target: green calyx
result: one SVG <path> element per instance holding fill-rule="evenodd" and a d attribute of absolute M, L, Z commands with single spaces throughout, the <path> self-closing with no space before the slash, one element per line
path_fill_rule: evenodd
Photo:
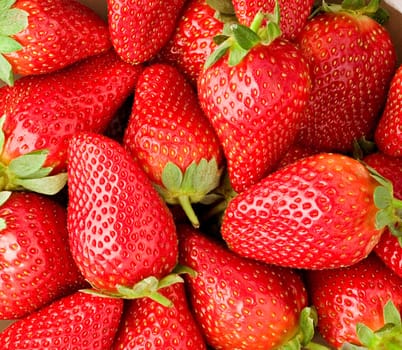
<path fill-rule="evenodd" d="M 198 163 L 194 162 L 183 172 L 175 163 L 168 162 L 162 172 L 162 185 L 154 185 L 157 190 L 167 203 L 172 204 L 180 204 L 193 226 L 198 228 L 200 224 L 191 204 L 196 203 L 209 204 L 215 201 L 218 197 L 210 192 L 219 185 L 222 170 L 218 168 L 217 160 L 213 158 L 209 161 L 203 158 Z"/>
<path fill-rule="evenodd" d="M 393 235 L 397 237 L 402 247 L 402 201 L 393 197 L 393 187 L 392 183 L 381 175 L 371 167 L 366 164 L 365 165 L 370 174 L 379 184 L 374 191 L 374 202 L 378 210 L 375 218 L 376 222 L 376 229 L 382 229 L 387 227 Z"/>
<path fill-rule="evenodd" d="M 215 37 L 214 40 L 218 46 L 214 52 L 207 58 L 204 67 L 206 69 L 212 66 L 228 52 L 229 52 L 228 62 L 229 66 L 236 66 L 244 59 L 253 47 L 260 44 L 264 45 L 268 45 L 282 34 L 279 24 L 280 16 L 280 10 L 278 2 L 276 3 L 274 12 L 269 14 L 260 12 L 257 13 L 250 26 L 250 27 L 245 26 L 236 22 L 232 22 L 226 23 L 222 34 Z"/>
<path fill-rule="evenodd" d="M 184 281 L 181 275 L 186 273 L 192 277 L 196 277 L 196 272 L 192 269 L 186 266 L 181 265 L 177 265 L 171 273 L 159 280 L 153 276 L 149 276 L 138 282 L 134 286 L 130 287 L 119 285 L 116 287 L 117 291 L 116 293 L 111 293 L 94 288 L 80 290 L 83 292 L 102 297 L 120 298 L 130 300 L 138 299 L 147 297 L 157 302 L 166 307 L 172 307 L 173 303 L 166 297 L 160 293 L 161 289 L 165 288 L 177 283 L 183 283 Z"/>
<path fill-rule="evenodd" d="M 349 343 L 343 344 L 341 350 L 380 350 L 384 349 L 391 350 L 398 350 L 402 349 L 402 327 L 401 316 L 399 311 L 391 300 L 385 304 L 383 311 L 384 319 L 384 326 L 378 330 L 375 331 L 361 323 L 356 324 L 356 332 L 361 345 L 357 345 Z"/>
<path fill-rule="evenodd" d="M 23 30 L 28 26 L 28 13 L 20 9 L 12 7 L 17 0 L 2 0 L 0 3 L 0 80 L 11 86 L 14 84 L 14 77 L 11 64 L 8 61 L 4 56 L 4 54 L 8 54 L 22 49 L 21 44 L 11 37 Z"/>
<path fill-rule="evenodd" d="M 380 7 L 380 0 L 370 0 L 367 4 L 367 0 L 344 0 L 339 4 L 330 4 L 323 0 L 321 5 L 313 12 L 312 16 L 321 11 L 325 12 L 329 12 L 336 13 L 345 12 L 357 16 L 364 15 L 370 17 L 374 19 L 381 24 L 383 24 L 389 19 L 389 15 L 384 9 Z"/>
<path fill-rule="evenodd" d="M 315 329 L 318 320 L 317 313 L 314 307 L 306 307 L 302 309 L 300 314 L 298 331 L 294 337 L 284 344 L 277 348 L 279 350 L 302 350 L 300 349 L 309 350 L 330 350 L 330 348 L 326 346 L 313 342 L 313 340 L 315 333 Z"/>
<path fill-rule="evenodd" d="M 17 191 L 26 190 L 48 195 L 53 195 L 59 192 L 67 183 L 67 173 L 65 172 L 54 175 L 50 175 L 53 169 L 52 167 L 43 167 L 47 158 L 49 152 L 46 150 L 36 150 L 20 156 L 11 160 L 9 164 L 5 165 L 0 162 L 0 191 Z M 5 120 L 4 115 L 0 120 L 0 150 L 2 151 L 4 146 L 5 138 L 3 127 Z"/>

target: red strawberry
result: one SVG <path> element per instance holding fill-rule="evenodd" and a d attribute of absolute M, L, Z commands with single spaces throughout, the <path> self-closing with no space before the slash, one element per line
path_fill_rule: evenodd
<path fill-rule="evenodd" d="M 119 143 L 102 135 L 90 133 L 79 133 L 72 136 L 68 151 L 68 198 L 68 227 L 71 252 L 79 268 L 86 279 L 94 288 L 105 294 L 122 295 L 129 298 L 148 295 L 157 297 L 158 280 L 173 270 L 178 260 L 178 246 L 175 225 L 171 214 L 163 201 L 140 166 L 134 161 Z"/>
<path fill-rule="evenodd" d="M 192 87 L 177 69 L 166 64 L 154 64 L 145 68 L 139 79 L 136 89 L 133 110 L 124 137 L 124 145 L 143 168 L 167 203 L 181 205 L 194 225 L 199 227 L 199 222 L 190 204 L 202 202 L 210 198 L 209 194 L 219 183 L 223 158 L 219 142 L 214 130 L 198 104 L 197 97 Z"/>
<path fill-rule="evenodd" d="M 259 180 L 272 170 L 276 163 L 285 153 L 296 138 L 301 121 L 302 112 L 308 100 L 310 89 L 310 79 L 308 67 L 296 46 L 278 37 L 281 34 L 276 22 L 270 22 L 270 26 L 259 29 L 258 25 L 264 17 L 260 12 L 251 29 L 235 23 L 229 26 L 233 33 L 224 41 L 207 61 L 207 69 L 199 76 L 198 89 L 201 106 L 213 125 L 221 142 L 227 161 L 229 177 L 234 191 L 240 192 Z"/>
<path fill-rule="evenodd" d="M 111 0 L 107 1 L 109 29 L 113 46 L 122 59 L 129 63 L 136 64 L 145 62 L 153 58 L 166 43 L 169 39 L 174 30 L 176 23 L 185 0 L 151 1 Z"/>
<path fill-rule="evenodd" d="M 395 200 L 389 199 L 389 184 L 368 171 L 365 166 L 355 159 L 338 154 L 327 154 L 323 153 L 301 159 L 272 173 L 255 185 L 237 196 L 230 202 L 224 214 L 221 231 L 224 239 L 232 250 L 241 255 L 274 264 L 296 268 L 316 269 L 333 268 L 354 264 L 366 257 L 378 242 L 384 229 L 390 222 L 383 222 L 384 216 L 388 219 L 388 213 L 393 213 Z M 379 195 L 374 199 L 377 188 L 381 188 Z M 387 205 L 381 203 L 385 197 Z"/>
<path fill-rule="evenodd" d="M 280 1 L 272 0 L 265 1 L 257 0 L 233 0 L 233 4 L 235 11 L 235 13 L 240 23 L 249 26 L 258 12 L 272 13 L 277 3 L 279 5 L 281 18 L 279 22 L 283 37 L 289 40 L 294 40 L 301 31 L 306 23 L 309 16 L 313 8 L 314 0 L 295 0 L 291 1 L 287 0 L 278 0 Z"/>
<path fill-rule="evenodd" d="M 51 302 L 55 299 L 74 291 L 85 285 L 84 280 L 75 264 L 68 248 L 67 216 L 65 209 L 51 198 L 31 192 L 1 192 L 0 220 L 1 224 L 0 239 L 0 268 L 1 272 L 0 285 L 0 319 L 13 319 L 23 317 Z"/>
<path fill-rule="evenodd" d="M 95 296 L 80 292 L 76 292 L 72 294 L 54 302 L 46 307 L 17 321 L 0 333 L 0 343 L 4 350 L 39 349 L 56 350 L 65 349 L 74 350 L 105 350 L 110 349 L 115 335 L 117 331 L 122 313 L 123 303 L 122 299 Z"/>
<path fill-rule="evenodd" d="M 175 64 L 188 78 L 195 86 L 201 72 L 202 72 L 206 59 L 210 56 L 216 47 L 216 43 L 212 39 L 223 31 L 224 22 L 215 16 L 216 11 L 208 4 L 206 0 L 189 0 L 186 5 L 177 23 L 176 28 L 170 39 L 160 52 L 160 58 L 172 64 Z M 221 12 L 230 12 L 224 16 L 230 16 L 232 9 L 225 8 Z M 220 5 L 226 4 L 228 1 L 218 1 Z"/>
<path fill-rule="evenodd" d="M 283 345 L 296 345 L 300 339 L 308 343 L 310 339 L 298 337 L 307 330 L 299 327 L 299 319 L 309 315 L 309 308 L 302 310 L 307 304 L 307 294 L 300 276 L 292 270 L 268 265 L 241 257 L 227 249 L 226 246 L 189 226 L 179 226 L 180 258 L 181 263 L 190 267 L 197 272 L 195 277 L 186 276 L 191 306 L 209 344 L 216 349 L 276 349 Z"/>
<path fill-rule="evenodd" d="M 18 0 L 16 1 L 5 1 L 0 7 L 0 14 L 4 19 L 1 23 L 2 33 L 9 36 L 1 36 L 0 43 L 9 45 L 9 49 L 0 56 L 0 62 L 1 72 L 0 79 L 11 85 L 13 84 L 13 73 L 24 75 L 38 74 L 52 72 L 85 58 L 108 50 L 111 46 L 107 24 L 92 10 L 86 6 L 74 0 Z"/>
<path fill-rule="evenodd" d="M 338 349 L 343 343 L 348 342 L 359 345 L 361 343 L 356 334 L 356 326 L 361 329 L 357 324 L 364 324 L 373 330 L 377 330 L 384 326 L 385 322 L 383 314 L 384 305 L 391 300 L 398 311 L 402 310 L 402 279 L 386 267 L 376 255 L 369 255 L 366 259 L 349 267 L 307 272 L 308 289 L 312 302 L 318 312 L 318 331 L 327 342 Z M 399 347 L 387 347 L 386 343 L 378 347 L 370 347 L 370 349 L 399 349 L 401 342 L 401 326 L 396 325 L 395 331 L 389 340 L 398 340 Z"/>
<path fill-rule="evenodd" d="M 390 181 L 393 183 L 393 193 L 395 198 L 402 199 L 402 179 L 401 175 L 402 171 L 402 158 L 400 158 L 389 156 L 380 152 L 376 152 L 364 157 L 364 162 L 373 168 Z M 393 235 L 389 230 L 386 230 L 381 237 L 379 242 L 374 249 L 375 253 L 380 257 L 387 266 L 400 276 L 402 277 L 402 235 L 395 231 Z"/>
<path fill-rule="evenodd" d="M 298 38 L 299 45 L 310 65 L 313 84 L 313 88 L 305 113 L 305 117 L 299 138 L 302 143 L 322 151 L 352 152 L 353 146 L 353 141 L 363 136 L 371 138 L 376 126 L 378 115 L 385 101 L 387 90 L 395 68 L 396 57 L 395 48 L 388 33 L 385 28 L 369 16 L 374 15 L 378 7 L 378 1 L 372 1 L 365 7 L 361 8 L 363 1 L 352 1 L 345 0 L 343 7 L 339 5 L 326 5 L 324 9 L 330 12 L 321 13 L 308 21 Z"/>
<path fill-rule="evenodd" d="M 118 334 L 114 343 L 113 350 L 124 349 L 140 349 L 185 350 L 203 350 L 207 348 L 201 332 L 188 305 L 185 289 L 183 283 L 178 283 L 171 286 L 161 289 L 160 293 L 173 302 L 173 307 L 166 307 L 148 298 L 144 298 L 132 301 L 128 301 L 128 306 L 123 316 Z"/>
<path fill-rule="evenodd" d="M 402 117 L 402 64 L 397 70 L 393 77 L 387 96 L 386 105 L 375 131 L 375 140 L 377 145 L 381 151 L 391 156 L 400 157 L 402 156 L 402 125 L 401 121 Z"/>
<path fill-rule="evenodd" d="M 319 153 L 319 152 L 314 149 L 295 143 L 288 150 L 276 165 L 276 169 L 278 169 L 294 162 L 302 158 L 313 155 Z"/>
<path fill-rule="evenodd" d="M 42 170 L 47 169 L 53 175 L 66 171 L 66 152 L 70 136 L 78 131 L 104 132 L 115 112 L 132 92 L 141 69 L 140 65 L 136 67 L 123 62 L 112 50 L 106 53 L 92 57 L 59 71 L 43 75 L 25 77 L 18 80 L 13 87 L 3 87 L 7 92 L 1 94 L 4 111 L 3 120 L 4 143 L 0 159 L 3 166 L 11 172 L 10 165 L 13 160 L 25 155 L 27 159 L 25 162 Z M 17 174 L 18 181 L 7 183 L 7 189 L 13 189 L 22 185 L 21 176 L 26 186 L 28 177 L 31 191 L 33 179 L 44 175 L 42 171 L 38 174 Z M 40 157 L 35 156 L 40 162 L 36 164 L 31 152 L 42 152 Z M 2 175 L 5 182 L 12 177 L 3 172 Z M 36 187 L 47 190 L 40 181 Z"/>

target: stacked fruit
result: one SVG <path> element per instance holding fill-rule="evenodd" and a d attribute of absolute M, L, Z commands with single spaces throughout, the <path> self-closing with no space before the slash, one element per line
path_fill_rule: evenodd
<path fill-rule="evenodd" d="M 398 67 L 395 46 L 383 25 L 387 15 L 376 0 L 344 0 L 342 4 L 315 4 L 313 0 L 226 1 L 185 0 L 157 1 L 107 0 L 107 22 L 76 0 L 3 0 L 0 6 L 0 77 L 7 85 L 0 88 L 0 319 L 16 321 L 0 334 L 1 349 L 330 349 L 402 349 L 402 123 L 402 67 Z M 319 335 L 330 345 L 317 341 Z"/>

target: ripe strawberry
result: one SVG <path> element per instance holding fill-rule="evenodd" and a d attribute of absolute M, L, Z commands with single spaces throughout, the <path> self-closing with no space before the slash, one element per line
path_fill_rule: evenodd
<path fill-rule="evenodd" d="M 363 1 L 353 1 L 345 0 L 343 5 L 323 6 L 327 12 L 320 13 L 311 19 L 303 29 L 297 40 L 304 55 L 310 64 L 313 86 L 310 98 L 305 112 L 305 116 L 299 137 L 300 142 L 322 151 L 351 152 L 353 148 L 353 141 L 363 136 L 371 138 L 376 126 L 378 115 L 385 102 L 387 90 L 395 68 L 396 60 L 395 48 L 388 33 L 385 28 L 369 16 L 374 16 L 378 6 L 378 1 L 373 0 L 366 6 L 362 6 Z"/>
<path fill-rule="evenodd" d="M 84 280 L 75 264 L 68 248 L 67 217 L 65 208 L 60 205 L 51 198 L 31 192 L 1 192 L 0 221 L 1 225 L 0 238 L 0 268 L 1 272 L 0 287 L 0 319 L 14 319 L 23 317 L 58 298 L 76 290 L 84 286 Z"/>
<path fill-rule="evenodd" d="M 276 349 L 283 345 L 293 346 L 300 345 L 300 338 L 304 346 L 311 338 L 303 338 L 308 327 L 307 322 L 302 322 L 299 327 L 299 318 L 304 321 L 309 317 L 310 308 L 305 308 L 307 301 L 307 294 L 300 276 L 292 270 L 268 265 L 241 257 L 231 251 L 221 242 L 215 240 L 190 226 L 178 226 L 180 251 L 180 262 L 196 271 L 196 276 L 186 275 L 190 303 L 209 345 L 217 349 Z"/>
<path fill-rule="evenodd" d="M 319 152 L 314 149 L 296 143 L 292 145 L 291 145 L 287 152 L 284 155 L 279 161 L 276 165 L 276 169 L 278 169 L 294 162 L 302 158 L 313 155 L 319 153 Z"/>
<path fill-rule="evenodd" d="M 393 157 L 380 152 L 375 152 L 363 158 L 364 162 L 373 168 L 390 181 L 393 183 L 393 193 L 395 198 L 402 199 L 402 179 L 400 175 L 402 172 L 402 158 Z M 374 249 L 374 251 L 381 259 L 385 264 L 397 274 L 402 277 L 402 235 L 397 232 L 392 233 L 387 229 L 382 235 L 380 240 Z"/>
<path fill-rule="evenodd" d="M 76 292 L 70 295 L 58 300 L 38 311 L 33 313 L 28 316 L 17 321 L 0 333 L 0 343 L 4 350 L 38 349 L 57 350 L 63 349 L 76 350 L 103 350 L 110 349 L 119 325 L 123 307 L 123 300 L 115 298 L 100 297 L 80 292 Z"/>
<path fill-rule="evenodd" d="M 323 153 L 301 159 L 272 173 L 255 185 L 237 196 L 230 202 L 224 214 L 221 231 L 224 239 L 232 250 L 241 255 L 269 263 L 296 268 L 316 269 L 333 268 L 354 264 L 366 257 L 378 242 L 386 225 L 392 226 L 392 223 L 382 221 L 393 213 L 395 200 L 389 198 L 389 183 L 369 171 L 361 162 L 349 157 L 338 154 Z M 386 205 L 381 201 L 385 199 Z"/>
<path fill-rule="evenodd" d="M 266 1 L 256 0 L 249 1 L 239 0 L 233 0 L 233 6 L 235 10 L 235 13 L 240 23 L 248 26 L 252 23 L 253 19 L 258 12 L 272 13 L 277 3 L 279 4 L 281 18 L 279 24 L 284 38 L 290 40 L 294 40 L 301 31 L 306 23 L 310 14 L 312 11 L 314 0 L 295 0 L 291 1 L 285 0 L 270 0 Z"/>
<path fill-rule="evenodd" d="M 185 0 L 153 1 L 107 0 L 109 30 L 112 43 L 116 51 L 123 60 L 132 64 L 138 64 L 152 59 L 166 43 L 173 32 Z"/>
<path fill-rule="evenodd" d="M 377 145 L 381 151 L 391 156 L 400 157 L 402 156 L 402 125 L 401 121 L 402 117 L 402 66 L 401 64 L 395 73 L 391 82 L 387 97 L 385 109 L 383 112 L 375 131 L 375 140 Z"/>
<path fill-rule="evenodd" d="M 258 26 L 265 16 L 259 13 L 252 27 L 248 28 L 235 23 L 229 26 L 233 33 L 224 41 L 207 61 L 207 68 L 200 76 L 198 82 L 198 90 L 201 106 L 214 127 L 222 145 L 226 157 L 229 176 L 233 189 L 237 192 L 241 192 L 264 177 L 284 154 L 296 138 L 301 120 L 302 112 L 308 100 L 310 89 L 309 69 L 297 47 L 289 42 L 279 38 L 280 31 L 276 22 L 271 21 L 269 26 L 262 28 Z"/>
<path fill-rule="evenodd" d="M 148 295 L 157 298 L 158 280 L 173 270 L 178 260 L 178 246 L 175 225 L 171 214 L 163 201 L 140 166 L 134 161 L 119 143 L 100 134 L 88 133 L 79 133 L 72 136 L 68 151 L 68 227 L 71 251 L 75 261 L 87 281 L 97 290 L 102 293 L 127 297 L 140 297 Z"/>
<path fill-rule="evenodd" d="M 372 254 L 360 262 L 351 266 L 337 269 L 331 269 L 316 271 L 307 271 L 307 282 L 309 294 L 318 314 L 318 320 L 317 329 L 324 339 L 331 345 L 338 348 L 345 342 L 361 344 L 356 333 L 356 325 L 364 324 L 373 330 L 377 330 L 384 326 L 383 310 L 386 303 L 391 300 L 400 312 L 402 305 L 402 279 L 385 266 L 376 255 Z M 401 330 L 400 326 L 395 331 L 393 338 L 401 340 Z M 373 347 L 369 349 L 398 349 L 383 345 L 383 347 Z"/>
<path fill-rule="evenodd" d="M 217 46 L 213 39 L 217 35 L 223 31 L 224 21 L 215 16 L 216 12 L 206 0 L 189 0 L 186 4 L 176 26 L 175 30 L 167 44 L 160 51 L 159 58 L 177 66 L 187 77 L 191 83 L 195 85 L 207 59 L 212 53 Z M 225 13 L 226 21 L 231 15 L 235 17 L 231 12 L 232 8 L 225 8 L 220 10 Z M 227 4 L 226 0 L 218 3 L 221 4 Z"/>
<path fill-rule="evenodd" d="M 106 53 L 91 57 L 59 71 L 43 75 L 24 77 L 18 80 L 13 87 L 2 87 L 6 92 L 1 94 L 4 111 L 2 129 L 4 133 L 4 140 L 0 160 L 4 168 L 1 174 L 5 182 L 14 178 L 8 175 L 4 175 L 4 171 L 11 171 L 10 164 L 15 159 L 27 156 L 26 163 L 36 166 L 35 171 L 40 170 L 39 174 L 17 174 L 18 181 L 8 183 L 7 188 L 12 190 L 22 185 L 21 176 L 24 180 L 23 188 L 29 181 L 30 190 L 36 184 L 35 190 L 46 189 L 40 179 L 34 184 L 34 179 L 42 176 L 45 169 L 53 175 L 66 171 L 66 152 L 70 136 L 78 131 L 103 132 L 112 118 L 117 109 L 121 106 L 134 87 L 141 69 L 140 65 L 135 67 L 122 61 L 112 49 Z M 37 157 L 37 151 L 41 156 Z"/>
<path fill-rule="evenodd" d="M 52 72 L 90 56 L 104 52 L 111 48 L 107 24 L 92 10 L 86 6 L 74 0 L 14 0 L 4 1 L 0 8 L 0 15 L 2 19 L 0 26 L 2 35 L 0 41 L 2 49 L 0 57 L 0 79 L 11 85 L 13 84 L 13 73 L 23 75 L 39 74 Z M 8 49 L 4 50 L 7 44 Z"/>
<path fill-rule="evenodd" d="M 124 145 L 139 163 L 152 181 L 166 202 L 181 205 L 194 226 L 199 226 L 199 221 L 190 204 L 202 202 L 211 197 L 207 194 L 219 185 L 223 157 L 219 141 L 214 130 L 198 104 L 197 97 L 191 85 L 177 69 L 166 64 L 152 64 L 144 69 L 137 82 L 133 108 L 124 137 Z"/>
<path fill-rule="evenodd" d="M 180 282 L 171 286 L 161 289 L 161 293 L 166 297 L 173 302 L 173 306 L 168 308 L 148 298 L 129 301 L 121 322 L 120 328 L 113 346 L 112 350 L 125 349 L 150 349 L 175 350 L 179 349 L 184 350 L 202 350 L 206 349 L 206 345 L 202 333 L 191 312 L 188 303 L 184 285 Z"/>

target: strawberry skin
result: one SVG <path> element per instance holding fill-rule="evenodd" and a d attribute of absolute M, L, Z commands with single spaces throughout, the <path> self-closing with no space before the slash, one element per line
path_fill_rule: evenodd
<path fill-rule="evenodd" d="M 279 0 L 278 3 L 279 4 L 281 17 L 279 22 L 283 37 L 286 39 L 293 41 L 302 30 L 312 10 L 314 0 L 295 0 L 291 1 L 285 0 Z M 263 1 L 259 0 L 233 0 L 233 4 L 237 18 L 241 24 L 250 25 L 257 12 L 261 11 L 267 13 L 272 13 L 277 2 L 274 0 Z"/>
<path fill-rule="evenodd" d="M 173 302 L 173 306 L 168 308 L 148 298 L 144 298 L 132 301 L 128 301 L 128 305 L 125 310 L 117 336 L 112 349 L 114 350 L 125 349 L 148 349 L 175 350 L 179 349 L 184 350 L 206 350 L 206 345 L 202 333 L 191 312 L 188 305 L 186 293 L 183 283 L 178 283 L 171 286 L 161 289 L 161 293 L 166 297 Z"/>
<path fill-rule="evenodd" d="M 352 152 L 354 140 L 364 136 L 371 138 L 376 126 L 378 115 L 385 102 L 387 90 L 395 68 L 396 59 L 395 48 L 386 29 L 374 20 L 364 15 L 355 15 L 344 12 L 334 13 L 321 13 L 308 21 L 297 40 L 304 55 L 310 64 L 313 87 L 305 112 L 305 116 L 299 137 L 299 141 L 320 151 Z"/>
<path fill-rule="evenodd" d="M 221 231 L 224 239 L 232 250 L 241 255 L 268 263 L 297 268 L 318 269 L 339 267 L 353 264 L 366 257 L 378 242 L 384 229 L 376 229 L 375 216 L 378 210 L 374 203 L 374 190 L 379 185 L 360 161 L 338 154 L 327 154 L 323 153 L 301 159 L 276 171 L 231 200 L 224 214 Z"/>
<path fill-rule="evenodd" d="M 81 272 L 94 288 L 109 294 L 118 293 L 118 286 L 131 287 L 148 276 L 159 278 L 170 272 L 176 265 L 178 258 L 178 247 L 176 230 L 172 215 L 144 172 L 119 143 L 102 135 L 91 133 L 78 133 L 72 137 L 68 150 L 68 198 L 68 230 L 72 254 Z"/>
<path fill-rule="evenodd" d="M 66 349 L 73 350 L 106 350 L 111 348 L 113 340 L 118 328 L 123 308 L 123 303 L 122 299 L 95 296 L 80 292 L 76 292 L 56 301 L 42 309 L 12 324 L 0 334 L 0 342 L 4 350 L 41 349 L 54 350 Z"/>
<path fill-rule="evenodd" d="M 22 75 L 40 74 L 55 71 L 87 57 L 104 52 L 111 48 L 111 43 L 108 31 L 108 25 L 91 9 L 75 0 L 17 0 L 12 8 L 25 11 L 28 15 L 28 27 L 11 37 L 22 45 L 22 49 L 4 55 L 11 65 L 14 73 Z"/>
<path fill-rule="evenodd" d="M 204 0 L 189 0 L 186 4 L 182 14 L 177 23 L 176 28 L 169 41 L 162 49 L 159 55 L 160 59 L 176 66 L 184 73 L 191 82 L 195 85 L 207 59 L 216 47 L 213 37 L 223 31 L 223 22 L 219 20 L 215 17 L 215 10 Z"/>
<path fill-rule="evenodd" d="M 8 91 L 0 95 L 4 107 L 5 122 L 3 128 L 5 135 L 5 143 L 1 156 L 1 161 L 5 166 L 13 159 L 32 151 L 45 149 L 49 152 L 44 166 L 51 166 L 54 174 L 66 170 L 66 152 L 69 138 L 74 132 L 82 131 L 103 132 L 117 110 L 132 92 L 141 70 L 140 66 L 135 67 L 122 61 L 112 49 L 104 54 L 91 57 L 59 71 L 43 75 L 24 77 L 16 81 L 14 87 L 2 87 Z"/>
<path fill-rule="evenodd" d="M 287 343 L 298 331 L 298 320 L 301 310 L 306 306 L 307 294 L 301 279 L 293 270 L 268 265 L 241 257 L 227 249 L 225 245 L 213 239 L 191 227 L 182 225 L 178 227 L 180 247 L 180 262 L 196 271 L 196 277 L 187 276 L 186 280 L 188 287 L 190 301 L 196 317 L 210 346 L 217 349 L 273 349 Z"/>
<path fill-rule="evenodd" d="M 158 0 L 149 1 L 113 0 L 107 0 L 109 30 L 112 43 L 116 51 L 123 60 L 132 64 L 138 64 L 149 60 L 154 57 L 169 39 L 173 32 L 182 7 L 185 1 L 183 0 L 170 0 L 166 1 Z"/>
<path fill-rule="evenodd" d="M 395 198 L 402 199 L 402 177 L 400 176 L 402 173 L 402 157 L 395 157 L 387 155 L 381 152 L 376 152 L 371 154 L 370 154 L 363 159 L 365 163 L 372 167 L 391 182 L 393 186 L 393 193 Z M 388 267 L 401 277 L 402 277 L 402 243 L 401 238 L 394 235 L 387 229 L 383 233 L 379 242 L 374 249 L 374 251 Z"/>
<path fill-rule="evenodd" d="M 200 76 L 198 82 L 198 90 L 201 106 L 214 127 L 222 145 L 227 162 L 228 172 L 233 189 L 237 192 L 241 192 L 251 185 L 257 182 L 274 168 L 275 164 L 284 154 L 296 138 L 301 122 L 302 112 L 308 100 L 310 89 L 310 77 L 308 67 L 295 45 L 280 39 L 276 39 L 269 45 L 258 45 L 252 48 L 245 58 L 238 64 L 234 66 L 228 65 L 228 58 L 224 57 L 204 71 Z"/>
<path fill-rule="evenodd" d="M 14 319 L 24 317 L 56 299 L 80 288 L 85 285 L 83 278 L 74 262 L 68 247 L 67 216 L 66 209 L 49 197 L 30 192 L 13 192 L 0 207 L 0 218 L 2 226 L 0 233 L 0 268 L 1 272 L 0 287 L 0 319 Z"/>
<path fill-rule="evenodd" d="M 318 314 L 318 329 L 323 338 L 332 346 L 339 348 L 345 342 L 360 344 L 356 334 L 356 323 L 362 323 L 374 330 L 381 328 L 384 324 L 383 309 L 385 304 L 391 299 L 399 311 L 402 307 L 402 279 L 385 266 L 376 255 L 372 254 L 362 261 L 349 267 L 307 272 L 307 284 L 309 294 Z"/>
<path fill-rule="evenodd" d="M 402 117 L 402 64 L 397 70 L 391 82 L 387 97 L 385 108 L 375 131 L 375 140 L 378 147 L 381 151 L 391 156 L 398 157 L 402 157 L 402 125 L 401 121 Z"/>
<path fill-rule="evenodd" d="M 190 211 L 189 217 L 197 226 L 198 220 L 191 218 L 190 203 L 196 203 L 202 201 L 219 183 L 223 158 L 222 151 L 215 131 L 201 109 L 192 86 L 175 67 L 165 64 L 152 64 L 144 69 L 137 82 L 133 108 L 124 137 L 124 145 L 139 163 L 167 202 L 171 204 L 181 204 L 186 212 Z"/>

